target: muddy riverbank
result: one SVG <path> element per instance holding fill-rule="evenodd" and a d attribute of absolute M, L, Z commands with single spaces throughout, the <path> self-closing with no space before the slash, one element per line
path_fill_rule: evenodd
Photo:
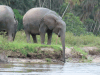
<path fill-rule="evenodd" d="M 66 47 L 65 54 L 67 55 L 65 57 L 66 57 L 66 60 L 67 62 L 79 63 L 79 62 L 82 63 L 82 62 L 89 62 L 89 63 L 100 63 L 100 49 L 96 47 L 80 47 L 80 48 L 76 48 L 76 49 L 73 47 L 68 48 Z M 80 50 L 78 51 L 78 49 Z M 76 50 L 77 49 L 77 50 Z"/>
<path fill-rule="evenodd" d="M 17 50 L 16 51 L 10 50 L 4 50 L 0 49 L 0 61 L 7 62 L 5 61 L 11 62 L 15 62 L 30 63 L 43 63 L 52 62 L 50 63 L 57 62 L 55 63 L 60 62 L 61 62 L 60 59 L 61 61 L 62 54 L 62 50 L 57 50 L 53 48 L 49 47 L 40 47 L 36 48 L 36 51 L 34 52 L 30 52 L 30 51 L 26 53 L 28 54 L 24 54 L 24 52 L 23 54 L 24 50 L 23 51 L 21 54 L 21 51 Z"/>
<path fill-rule="evenodd" d="M 43 48 L 39 48 L 37 50 L 39 51 L 35 53 L 31 53 L 31 52 L 26 55 L 25 55 L 18 51 L 6 50 L 0 50 L 1 56 L 4 58 L 0 58 L 1 59 L 4 61 L 3 59 L 7 60 L 5 59 L 7 59 L 8 62 L 13 62 L 28 63 L 49 63 L 47 62 L 52 63 L 57 63 L 61 62 L 59 63 L 63 62 L 61 61 L 62 51 L 60 50 L 56 51 L 52 48 L 48 48 L 47 47 Z M 99 48 L 95 47 L 79 47 L 81 48 L 70 47 L 69 49 L 67 46 L 65 52 L 66 62 L 79 63 L 86 62 L 93 63 L 91 62 L 96 63 L 100 63 L 100 52 Z M 78 49 L 82 49 L 80 50 L 78 52 Z M 4 55 L 5 57 L 2 56 Z"/>

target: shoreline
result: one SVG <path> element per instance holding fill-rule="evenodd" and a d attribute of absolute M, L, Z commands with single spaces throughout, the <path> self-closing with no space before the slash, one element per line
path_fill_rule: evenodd
<path fill-rule="evenodd" d="M 1 55 L 0 58 L 0 59 L 2 58 L 2 60 L 5 59 L 4 61 L 7 60 L 9 64 L 10 63 L 65 63 L 61 61 L 61 55 L 62 57 L 61 53 L 63 52 L 59 51 L 58 54 L 54 51 L 54 49 L 49 48 L 45 47 L 47 48 L 42 48 L 42 52 L 43 51 L 41 54 L 41 55 L 37 53 L 36 54 L 32 53 L 29 54 L 31 55 L 27 54 L 27 56 L 24 55 L 19 52 L 15 52 L 8 50 L 0 50 L 0 51 L 4 53 L 4 54 L 0 54 Z M 65 58 L 66 62 L 77 63 L 100 63 L 100 52 L 99 52 L 100 50 L 96 47 L 81 47 L 81 49 L 80 51 L 82 50 L 83 51 L 87 54 L 82 54 L 82 52 L 81 52 L 76 51 L 77 50 L 73 47 L 69 47 L 71 48 L 66 47 L 65 52 Z M 44 53 L 45 50 L 47 54 L 47 50 L 49 54 L 49 58 L 48 55 L 45 55 L 45 57 L 42 53 Z M 40 57 L 44 56 L 43 57 L 43 58 Z M 3 58 L 1 57 L 3 56 Z"/>
<path fill-rule="evenodd" d="M 82 47 L 76 49 L 81 49 L 80 51 L 77 51 L 74 47 L 68 48 L 66 46 L 65 52 L 66 56 L 64 57 L 68 58 L 66 60 L 67 62 L 78 63 L 100 63 L 100 49 L 94 46 L 95 47 L 91 47 L 87 46 L 89 47 L 85 46 L 83 47 Z M 85 53 L 81 52 L 82 49 L 82 51 L 86 52 Z"/>
<path fill-rule="evenodd" d="M 52 60 L 48 62 L 46 59 L 35 59 L 23 58 L 8 58 L 8 63 L 38 63 L 42 64 L 47 63 L 64 63 L 62 61 L 54 59 L 50 59 Z"/>

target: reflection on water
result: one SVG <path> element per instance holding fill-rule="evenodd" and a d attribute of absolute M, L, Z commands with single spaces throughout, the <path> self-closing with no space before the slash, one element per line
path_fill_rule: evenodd
<path fill-rule="evenodd" d="M 100 75 L 100 63 L 96 64 L 97 63 L 72 63 L 58 64 L 26 64 L 14 63 L 10 64 L 12 63 L 8 64 L 0 64 L 0 75 L 26 75 L 30 74 L 41 75 L 67 75 L 65 74 L 70 75 Z"/>

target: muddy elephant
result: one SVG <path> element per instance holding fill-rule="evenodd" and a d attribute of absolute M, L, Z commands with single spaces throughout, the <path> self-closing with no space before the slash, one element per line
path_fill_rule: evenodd
<path fill-rule="evenodd" d="M 59 15 L 55 12 L 47 8 L 43 8 L 39 7 L 37 8 L 33 8 L 26 12 L 26 13 L 23 17 L 23 24 L 27 39 L 27 41 L 28 43 L 30 39 L 30 35 L 31 33 L 34 43 L 37 43 L 36 35 L 40 35 L 41 39 L 41 44 L 44 44 L 45 37 L 45 33 L 49 34 L 48 35 L 48 43 L 46 43 L 50 45 L 51 43 L 52 34 L 53 32 L 56 33 L 60 38 L 61 36 L 61 40 L 63 48 L 63 57 L 65 57 L 65 39 L 66 25 L 65 23 Z M 65 62 L 65 59 L 64 60 Z"/>
<path fill-rule="evenodd" d="M 14 41 L 15 36 L 16 34 L 18 22 L 15 17 L 14 13 L 11 7 L 4 5 L 0 5 L 0 32 L 3 31 L 7 32 L 9 42 L 10 41 Z"/>

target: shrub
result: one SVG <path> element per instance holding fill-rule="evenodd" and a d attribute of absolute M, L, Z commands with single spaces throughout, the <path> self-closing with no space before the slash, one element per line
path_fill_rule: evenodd
<path fill-rule="evenodd" d="M 66 24 L 66 31 L 72 32 L 75 36 L 76 35 L 85 34 L 86 32 L 86 30 L 83 23 L 80 21 L 79 17 L 74 16 L 72 13 L 68 13 L 66 14 L 65 14 L 64 18 L 63 18 Z"/>
<path fill-rule="evenodd" d="M 100 34 L 100 32 L 98 28 L 99 28 L 99 26 L 98 22 L 96 22 L 92 19 L 89 18 L 84 20 L 84 24 L 86 28 L 86 29 L 88 32 L 92 32 L 93 34 L 98 35 Z"/>
<path fill-rule="evenodd" d="M 19 14 L 19 13 L 17 9 L 13 9 L 15 16 L 18 21 L 18 25 L 17 30 L 19 30 L 23 29 L 23 23 L 22 22 L 23 16 Z"/>

